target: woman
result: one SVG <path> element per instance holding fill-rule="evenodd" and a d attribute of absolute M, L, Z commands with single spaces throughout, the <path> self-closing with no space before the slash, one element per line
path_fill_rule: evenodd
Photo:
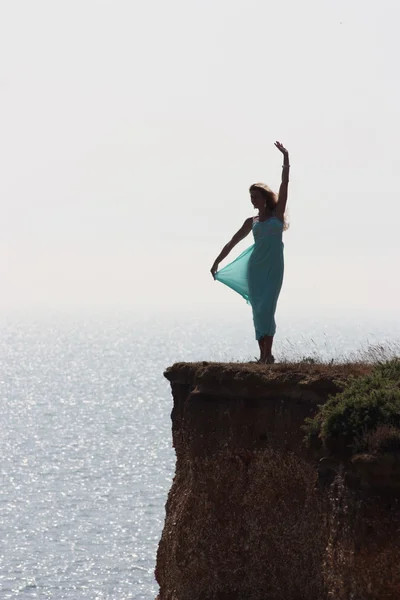
<path fill-rule="evenodd" d="M 249 190 L 252 204 L 258 211 L 258 216 L 248 218 L 231 240 L 222 250 L 210 270 L 214 278 L 227 285 L 242 295 L 252 305 L 254 327 L 260 350 L 260 358 L 258 362 L 265 364 L 271 364 L 275 361 L 272 352 L 273 337 L 276 329 L 274 316 L 283 278 L 284 267 L 282 233 L 286 229 L 285 218 L 285 212 L 287 201 L 289 177 L 289 153 L 279 141 L 274 144 L 283 155 L 282 178 L 278 197 L 264 184 L 258 183 L 251 186 Z M 218 271 L 219 263 L 225 258 L 238 243 L 248 235 L 253 230 L 255 243 L 241 254 L 233 263 Z"/>

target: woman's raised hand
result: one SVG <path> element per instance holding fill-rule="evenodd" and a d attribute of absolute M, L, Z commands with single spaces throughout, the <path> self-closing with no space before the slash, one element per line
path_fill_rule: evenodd
<path fill-rule="evenodd" d="M 278 141 L 277 140 L 274 144 L 276 148 L 282 152 L 283 153 L 281 154 L 288 155 L 288 151 L 283 145 L 283 144 Z"/>

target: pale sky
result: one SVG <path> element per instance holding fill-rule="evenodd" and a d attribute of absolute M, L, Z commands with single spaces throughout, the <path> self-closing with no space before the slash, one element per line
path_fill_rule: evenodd
<path fill-rule="evenodd" d="M 183 309 L 189 307 L 219 312 L 243 306 L 243 299 L 212 279 L 209 270 L 219 251 L 252 212 L 247 187 L 256 180 L 278 189 L 282 158 L 272 144 L 277 138 L 289 148 L 292 168 L 288 204 L 291 227 L 285 235 L 285 279 L 280 301 L 283 311 L 307 307 L 321 312 L 373 310 L 398 313 L 400 302 L 399 266 L 400 250 L 400 118 L 399 37 L 400 5 L 398 0 L 274 0 L 141 0 L 4 0 L 0 2 L 0 196 L 1 206 L 0 245 L 1 309 L 17 308 L 100 309 Z M 249 237 L 230 255 L 232 259 L 253 241 Z"/>

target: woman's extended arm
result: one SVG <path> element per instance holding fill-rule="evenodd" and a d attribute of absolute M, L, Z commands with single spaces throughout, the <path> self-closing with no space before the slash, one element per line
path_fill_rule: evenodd
<path fill-rule="evenodd" d="M 251 217 L 246 220 L 242 226 L 235 234 L 232 238 L 224 247 L 219 255 L 216 259 L 211 269 L 211 273 L 214 278 L 217 271 L 219 264 L 223 259 L 227 257 L 231 250 L 252 231 L 252 223 L 253 219 Z"/>
<path fill-rule="evenodd" d="M 289 154 L 287 149 L 279 142 L 275 142 L 275 146 L 283 153 L 282 179 L 279 191 L 278 200 L 275 210 L 275 215 L 283 221 L 286 208 L 288 192 L 289 176 L 289 170 L 290 166 L 289 161 Z"/>

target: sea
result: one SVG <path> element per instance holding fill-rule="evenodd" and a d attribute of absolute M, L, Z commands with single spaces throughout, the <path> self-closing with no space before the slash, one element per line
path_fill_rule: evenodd
<path fill-rule="evenodd" d="M 148 600 L 156 598 L 158 588 L 154 574 L 157 547 L 165 516 L 165 503 L 174 473 L 175 454 L 172 447 L 170 417 L 172 402 L 169 385 L 163 375 L 164 368 L 178 361 L 253 361 L 257 352 L 250 321 L 234 315 L 165 315 L 120 313 L 108 314 L 45 314 L 0 314 L 0 599 Z M 360 316 L 327 318 L 322 315 L 289 316 L 282 320 L 276 339 L 275 353 L 278 360 L 315 359 L 338 360 L 371 355 L 378 349 L 378 354 L 398 352 L 400 337 L 400 324 L 395 317 Z"/>

